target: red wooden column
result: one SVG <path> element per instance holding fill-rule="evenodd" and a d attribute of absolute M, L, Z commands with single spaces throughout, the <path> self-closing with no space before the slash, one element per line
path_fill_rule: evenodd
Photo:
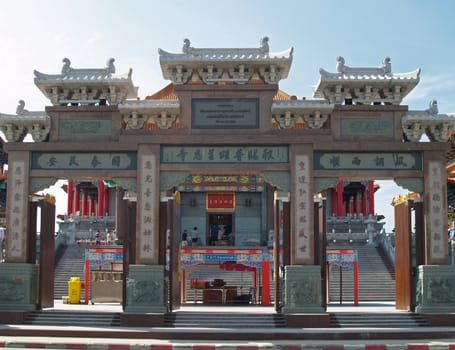
<path fill-rule="evenodd" d="M 103 181 L 98 181 L 97 187 L 98 197 L 96 211 L 96 215 L 100 217 L 104 216 L 104 202 L 105 186 Z"/>
<path fill-rule="evenodd" d="M 372 181 L 368 181 L 368 201 L 369 207 L 368 214 L 374 215 L 375 214 L 374 201 L 374 182 Z"/>
<path fill-rule="evenodd" d="M 262 261 L 261 265 L 262 269 L 262 297 L 261 304 L 264 306 L 269 306 L 270 304 L 270 262 L 268 261 Z"/>
<path fill-rule="evenodd" d="M 343 183 L 341 182 L 340 181 L 337 185 L 337 216 L 339 217 L 343 216 Z"/>
<path fill-rule="evenodd" d="M 73 181 L 68 181 L 67 192 L 67 214 L 68 216 L 72 214 L 73 214 L 73 210 L 74 192 L 74 185 Z"/>
<path fill-rule="evenodd" d="M 74 209 L 74 213 L 82 211 L 81 210 L 81 197 L 80 188 L 79 184 L 76 184 L 75 195 Z"/>
<path fill-rule="evenodd" d="M 91 216 L 95 216 L 96 214 L 96 200 L 93 195 L 88 195 L 88 204 L 89 211 L 88 215 Z"/>
<path fill-rule="evenodd" d="M 83 216 L 87 216 L 88 210 L 88 195 L 86 191 L 86 190 L 83 189 L 82 192 L 82 204 L 81 215 Z"/>
<path fill-rule="evenodd" d="M 331 209 L 330 216 L 335 215 L 337 215 L 337 204 L 338 200 L 337 193 L 336 189 L 332 188 L 331 191 Z"/>
<path fill-rule="evenodd" d="M 107 186 L 105 186 L 104 191 L 104 214 L 110 215 L 110 208 L 109 204 L 110 200 L 110 188 Z"/>
<path fill-rule="evenodd" d="M 366 193 L 365 189 L 363 189 L 361 195 L 361 213 L 365 216 L 367 215 L 366 204 Z"/>

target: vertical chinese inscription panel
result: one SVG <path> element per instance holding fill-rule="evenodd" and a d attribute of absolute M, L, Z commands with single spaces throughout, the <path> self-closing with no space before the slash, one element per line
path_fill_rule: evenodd
<path fill-rule="evenodd" d="M 138 222 L 137 228 L 137 264 L 156 264 L 158 261 L 158 227 L 157 223 L 158 217 L 158 203 L 159 195 L 157 186 L 159 181 L 158 176 L 158 168 L 156 154 L 142 154 L 139 159 L 138 164 L 138 214 L 137 218 Z"/>
<path fill-rule="evenodd" d="M 427 224 L 427 242 L 428 246 L 427 255 L 427 264 L 446 264 L 448 257 L 447 232 L 447 222 L 446 175 L 445 165 L 441 162 L 435 161 L 429 161 L 426 176 L 426 190 L 428 207 L 427 212 L 428 217 Z"/>
<path fill-rule="evenodd" d="M 314 240 L 312 227 L 313 225 L 313 215 L 312 211 L 313 205 L 311 165 L 310 155 L 295 155 L 293 170 L 293 192 L 291 196 L 291 200 L 293 204 L 293 209 L 291 235 L 291 249 L 292 251 L 291 264 L 308 264 L 310 265 L 314 263 L 314 255 L 313 242 Z"/>
<path fill-rule="evenodd" d="M 6 261 L 11 262 L 25 262 L 27 258 L 26 245 L 27 247 L 27 229 L 26 225 L 28 215 L 27 211 L 28 205 L 28 200 L 27 171 L 25 161 L 14 161 L 9 164 L 8 194 L 7 199 L 8 204 L 7 231 Z"/>

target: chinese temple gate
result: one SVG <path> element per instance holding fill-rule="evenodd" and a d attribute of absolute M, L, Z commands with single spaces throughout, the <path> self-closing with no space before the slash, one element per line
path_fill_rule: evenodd
<path fill-rule="evenodd" d="M 374 180 L 390 179 L 423 197 L 424 233 L 416 310 L 455 312 L 455 301 L 428 294 L 434 281 L 442 279 L 452 286 L 455 282 L 455 271 L 448 269 L 446 187 L 446 157 L 448 135 L 455 127 L 455 118 L 439 112 L 434 100 L 426 111 L 413 111 L 401 102 L 420 81 L 420 69 L 404 73 L 393 73 L 390 57 L 376 67 L 351 67 L 339 56 L 334 73 L 321 68 L 313 99 L 299 99 L 280 90 L 279 82 L 288 77 L 293 58 L 293 48 L 278 52 L 269 51 L 268 38 L 264 38 L 256 48 L 196 48 L 186 39 L 180 53 L 159 50 L 162 75 L 171 84 L 144 99 L 139 99 L 132 78 L 132 70 L 119 75 L 111 58 L 103 68 L 77 69 L 65 58 L 60 72 L 49 74 L 34 71 L 34 82 L 51 103 L 42 111 L 27 111 L 21 103 L 15 114 L 0 114 L 0 129 L 6 137 L 9 162 L 6 261 L 0 270 L 0 310 L 32 310 L 37 308 L 35 284 L 40 275 L 30 257 L 31 216 L 35 215 L 29 204 L 30 195 L 51 185 L 58 179 L 68 179 L 68 215 L 116 215 L 116 233 L 123 244 L 123 308 L 129 315 L 147 313 L 162 315 L 179 307 L 182 300 L 181 237 L 184 231 L 197 236 L 194 249 L 216 250 L 231 249 L 238 250 L 259 249 L 270 273 L 263 275 L 263 284 L 271 277 L 277 284 L 271 302 L 280 303 L 277 310 L 287 315 L 325 313 L 325 296 L 320 282 L 325 261 L 321 252 L 325 226 L 319 225 L 318 198 L 322 198 L 326 216 L 374 217 Z M 31 134 L 34 143 L 22 143 L 25 134 Z M 214 239 L 210 234 L 216 227 L 221 233 Z M 235 255 L 235 263 L 241 264 L 242 255 Z M 424 133 L 430 142 L 419 142 Z M 3 292 L 12 288 L 15 295 Z"/>

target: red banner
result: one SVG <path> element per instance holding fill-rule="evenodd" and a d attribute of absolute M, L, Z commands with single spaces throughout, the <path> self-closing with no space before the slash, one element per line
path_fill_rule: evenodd
<path fill-rule="evenodd" d="M 234 210 L 235 208 L 235 194 L 233 193 L 207 193 L 207 206 L 206 204 L 207 209 L 212 210 Z"/>

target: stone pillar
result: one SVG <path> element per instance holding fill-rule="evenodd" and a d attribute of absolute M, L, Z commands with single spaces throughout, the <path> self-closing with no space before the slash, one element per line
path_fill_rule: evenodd
<path fill-rule="evenodd" d="M 425 266 L 420 264 L 416 290 L 416 312 L 427 313 L 446 313 L 455 312 L 455 295 L 453 292 L 455 285 L 455 271 L 449 263 L 448 248 L 448 244 L 447 195 L 447 176 L 445 158 L 444 152 L 431 152 L 427 151 L 424 155 L 424 173 L 425 179 L 424 190 L 425 239 L 426 243 Z"/>
<path fill-rule="evenodd" d="M 320 265 L 292 265 L 285 267 L 284 284 L 284 305 L 281 311 L 285 314 L 294 313 L 321 313 L 326 312 L 322 306 L 321 269 Z"/>
<path fill-rule="evenodd" d="M 138 149 L 137 172 L 137 183 L 136 250 L 135 265 L 130 265 L 128 273 L 126 312 L 157 313 L 166 313 L 165 273 L 165 265 L 159 265 L 159 202 L 160 198 L 159 177 L 159 168 L 160 150 L 158 145 L 140 145 Z"/>
<path fill-rule="evenodd" d="M 316 255 L 314 241 L 315 237 L 314 228 L 313 183 L 313 148 L 303 145 L 293 146 L 290 153 L 294 156 L 291 160 L 291 228 L 290 237 L 291 241 L 290 260 L 290 265 L 285 266 L 284 295 L 284 305 L 282 309 L 283 313 L 318 312 L 325 312 L 322 302 L 321 277 L 321 266 L 315 264 L 318 259 Z"/>
<path fill-rule="evenodd" d="M 29 169 L 30 159 L 29 152 L 11 151 L 9 154 L 8 188 L 7 201 L 7 221 L 6 252 L 5 263 L 1 263 L 0 276 L 0 310 L 31 310 L 36 309 L 36 281 L 37 275 L 35 263 L 27 263 L 28 255 L 28 249 L 31 249 L 28 243 L 29 238 L 27 234 L 29 230 Z"/>
<path fill-rule="evenodd" d="M 416 306 L 415 311 L 418 313 L 439 313 L 444 314 L 451 313 L 455 313 L 455 295 L 454 291 L 455 283 L 455 271 L 452 265 L 421 265 L 418 269 L 418 278 L 416 292 Z"/>

